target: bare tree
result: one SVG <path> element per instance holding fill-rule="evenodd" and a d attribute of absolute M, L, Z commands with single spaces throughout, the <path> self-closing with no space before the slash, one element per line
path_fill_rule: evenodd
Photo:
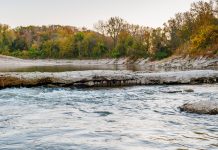
<path fill-rule="evenodd" d="M 126 24 L 124 20 L 119 17 L 111 17 L 108 21 L 104 22 L 105 21 L 100 21 L 96 24 L 94 26 L 95 29 L 99 32 L 104 35 L 106 35 L 110 36 L 113 40 L 114 47 L 116 46 L 118 39 L 118 37 L 121 31 L 124 30 Z"/>
<path fill-rule="evenodd" d="M 95 24 L 94 25 L 94 29 L 95 29 L 104 36 L 106 35 L 107 31 L 106 27 L 106 23 L 104 21 L 100 20 Z"/>

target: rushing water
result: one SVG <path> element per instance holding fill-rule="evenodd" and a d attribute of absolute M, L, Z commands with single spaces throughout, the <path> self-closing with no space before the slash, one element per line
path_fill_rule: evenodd
<path fill-rule="evenodd" d="M 86 89 L 64 88 L 46 88 L 42 87 L 36 88 L 13 88 L 0 90 L 0 149 L 73 149 L 85 149 L 89 150 L 108 149 L 112 150 L 125 149 L 135 150 L 154 149 L 218 149 L 218 116 L 201 115 L 184 113 L 179 111 L 177 107 L 187 102 L 192 102 L 200 100 L 218 100 L 218 85 L 187 86 L 141 86 L 117 88 L 100 88 Z M 163 91 L 190 89 L 194 89 L 195 93 L 172 93 L 170 94 Z"/>

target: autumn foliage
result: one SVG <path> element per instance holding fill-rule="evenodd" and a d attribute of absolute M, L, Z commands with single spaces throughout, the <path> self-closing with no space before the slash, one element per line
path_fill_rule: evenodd
<path fill-rule="evenodd" d="M 80 29 L 75 27 L 69 26 L 52 25 L 50 26 L 38 26 L 18 27 L 12 30 L 8 25 L 0 24 L 0 53 L 2 54 L 15 56 L 25 58 L 94 58 L 125 57 L 145 58 L 150 57 L 154 59 L 162 59 L 174 55 L 187 55 L 195 57 L 202 56 L 218 56 L 218 0 L 212 0 L 214 1 L 206 2 L 202 1 L 195 3 L 193 3 L 190 10 L 186 12 L 176 14 L 175 17 L 167 21 L 162 28 L 151 28 L 127 23 L 126 21 L 118 17 L 112 17 L 106 21 L 100 21 L 95 24 L 93 31 L 85 28 Z"/>

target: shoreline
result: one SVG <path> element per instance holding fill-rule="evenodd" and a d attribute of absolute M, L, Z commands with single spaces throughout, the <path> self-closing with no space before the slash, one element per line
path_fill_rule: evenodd
<path fill-rule="evenodd" d="M 83 66 L 90 66 L 111 65 L 122 65 L 124 66 L 131 65 L 139 67 L 139 68 L 142 67 L 144 71 L 149 70 L 153 70 L 154 72 L 160 70 L 171 70 L 175 69 L 180 70 L 203 70 L 207 69 L 218 70 L 218 57 L 216 58 L 212 58 L 200 57 L 195 59 L 187 57 L 171 57 L 163 60 L 157 61 L 151 61 L 148 59 L 143 59 L 143 58 L 135 60 L 129 60 L 128 58 L 110 59 L 81 60 L 75 59 L 70 60 L 66 59 L 57 60 L 53 59 L 36 59 L 32 60 L 28 59 L 21 59 L 13 57 L 0 55 L 0 70 L 6 68 L 11 68 L 9 69 L 18 68 L 32 67 L 53 66 L 62 66 L 66 65 Z"/>
<path fill-rule="evenodd" d="M 96 70 L 91 71 L 78 71 L 55 73 L 26 72 L 20 73 L 16 72 L 6 73 L 0 73 L 0 89 L 14 87 L 35 87 L 39 86 L 62 87 L 116 87 L 123 86 L 144 85 L 162 85 L 197 84 L 201 84 L 206 83 L 210 84 L 214 83 L 218 83 L 218 71 L 208 70 L 184 71 L 172 72 L 152 73 L 142 72 L 120 71 Z"/>
<path fill-rule="evenodd" d="M 102 87 L 123 86 L 135 85 L 174 84 L 190 84 L 213 83 L 218 83 L 218 58 L 211 59 L 201 58 L 189 60 L 191 58 L 183 58 L 179 57 L 171 58 L 159 61 L 151 62 L 147 59 L 140 59 L 130 62 L 128 58 L 112 59 L 86 60 L 48 60 L 50 59 L 42 60 L 27 60 L 6 56 L 0 55 L 0 88 L 26 86 L 35 86 L 52 84 L 53 85 L 62 87 L 63 86 L 83 86 L 94 87 L 98 86 Z M 110 65 L 129 65 L 129 64 L 143 67 L 144 71 L 117 70 L 115 71 L 108 69 L 76 71 L 56 72 L 7 72 L 1 71 L 1 68 L 19 68 L 45 66 L 56 66 L 71 65 L 80 66 L 105 65 L 107 68 Z M 160 72 L 161 69 L 165 69 L 166 70 L 162 72 Z M 170 69 L 179 69 L 177 70 L 170 70 Z M 212 69 L 211 67 L 216 67 Z M 166 69 L 169 69 L 167 72 Z"/>

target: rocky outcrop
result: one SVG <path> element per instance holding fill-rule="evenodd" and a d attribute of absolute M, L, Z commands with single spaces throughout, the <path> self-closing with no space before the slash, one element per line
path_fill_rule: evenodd
<path fill-rule="evenodd" d="M 204 114 L 217 115 L 218 113 L 218 101 L 199 101 L 201 102 L 189 103 L 182 105 L 184 106 L 179 107 L 181 111 L 185 111 L 191 113 Z"/>
<path fill-rule="evenodd" d="M 194 70 L 201 69 L 212 69 L 217 70 L 218 68 L 218 58 L 212 58 L 202 57 L 196 58 L 184 57 L 180 57 L 176 56 L 178 57 L 172 57 L 159 61 L 148 62 L 144 63 L 145 68 L 156 71 L 161 70 L 191 70 L 196 69 Z"/>
<path fill-rule="evenodd" d="M 28 60 L 20 59 L 12 57 L 0 55 L 0 71 L 5 71 L 5 68 L 9 68 L 13 69 L 25 67 L 44 66 L 61 66 L 65 65 L 82 66 L 100 66 L 104 65 L 106 66 L 110 65 L 123 66 L 132 66 L 137 69 L 135 70 L 145 70 L 154 72 L 161 71 L 179 70 L 208 69 L 218 70 L 218 57 L 213 58 L 201 57 L 197 58 L 183 57 L 174 56 L 160 61 L 152 61 L 149 59 L 143 59 L 145 58 L 137 59 L 124 58 L 114 59 L 108 59 L 86 60 L 55 60 L 51 59 L 35 60 Z"/>
<path fill-rule="evenodd" d="M 168 84 L 190 84 L 213 83 L 218 83 L 218 71 L 207 70 L 201 71 L 186 71 L 174 72 L 152 73 L 141 72 L 121 71 L 111 71 L 99 70 L 97 71 L 78 71 L 72 72 L 50 73 L 31 72 L 29 73 L 0 73 L 0 88 L 15 87 L 25 86 L 26 87 L 40 86 L 43 85 L 52 87 L 53 86 L 75 86 L 98 87 L 108 87 L 119 86 L 140 85 L 152 85 L 157 84 L 155 85 Z"/>

